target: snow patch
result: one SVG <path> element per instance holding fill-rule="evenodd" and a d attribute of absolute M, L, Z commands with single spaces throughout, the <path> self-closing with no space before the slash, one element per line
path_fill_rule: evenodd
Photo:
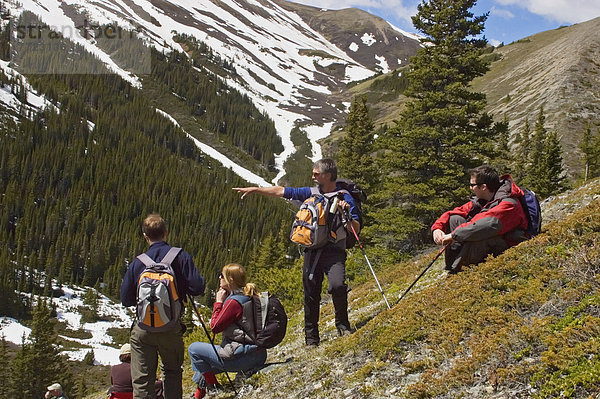
<path fill-rule="evenodd" d="M 359 48 L 359 45 L 354 42 L 353 42 L 349 45 L 349 49 L 354 52 L 357 52 Z"/>
<path fill-rule="evenodd" d="M 399 28 L 390 23 L 391 22 L 386 21 L 392 28 L 402 34 L 402 35 L 415 40 L 419 40 L 424 37 L 414 33 L 410 33 Z"/>
<path fill-rule="evenodd" d="M 312 125 L 310 126 L 306 126 L 302 128 L 307 134 L 308 139 L 313 143 L 317 143 L 317 141 L 326 137 L 330 134 L 332 128 L 334 123 L 333 122 L 327 123 L 321 126 Z M 321 147 L 313 144 L 312 159 L 313 161 L 317 161 L 323 157 L 322 154 Z"/>
<path fill-rule="evenodd" d="M 379 56 L 375 55 L 375 59 L 378 61 L 378 65 L 381 69 L 381 72 L 384 73 L 388 73 L 390 69 L 386 59 L 384 56 Z"/>
<path fill-rule="evenodd" d="M 366 33 L 361 37 L 362 43 L 370 47 L 371 46 L 378 41 L 376 40 L 375 36 L 371 33 Z"/>
<path fill-rule="evenodd" d="M 65 350 L 61 352 L 73 360 L 81 361 L 90 350 L 94 351 L 95 364 L 109 365 L 118 364 L 119 351 L 108 332 L 109 328 L 129 328 L 133 320 L 127 309 L 120 305 L 115 303 L 107 297 L 98 292 L 98 316 L 112 321 L 101 321 L 82 324 L 79 308 L 84 306 L 83 299 L 86 288 L 78 287 L 70 287 L 62 286 L 64 294 L 60 297 L 50 299 L 57 312 L 57 321 L 66 323 L 69 330 L 82 330 L 90 333 L 93 337 L 80 339 L 65 335 L 59 335 L 62 339 L 80 344 L 85 347 L 74 350 Z M 27 342 L 29 342 L 31 329 L 20 324 L 17 320 L 6 317 L 0 317 L 0 335 L 4 335 L 6 340 L 21 346 L 23 334 Z"/>
<path fill-rule="evenodd" d="M 219 162 L 225 167 L 230 169 L 239 176 L 250 183 L 265 187 L 271 185 L 264 179 L 230 160 L 230 159 L 213 148 L 201 142 L 182 129 L 201 151 Z M 156 111 L 170 120 L 175 125 L 180 128 L 182 128 L 177 121 L 169 114 L 157 108 Z"/>
<path fill-rule="evenodd" d="M 369 70 L 367 74 L 362 67 L 357 67 L 353 65 L 348 65 L 345 70 L 345 74 L 346 82 L 357 81 L 362 80 L 375 75 L 375 72 Z"/>
<path fill-rule="evenodd" d="M 20 345 L 22 341 L 24 335 L 27 342 L 29 336 L 31 332 L 31 329 L 22 325 L 16 320 L 12 318 L 6 317 L 0 317 L 0 336 L 4 337 L 6 341 L 14 343 Z"/>

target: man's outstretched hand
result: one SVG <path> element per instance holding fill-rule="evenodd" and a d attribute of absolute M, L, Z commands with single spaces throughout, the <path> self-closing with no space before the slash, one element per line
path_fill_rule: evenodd
<path fill-rule="evenodd" d="M 252 193 L 258 189 L 258 187 L 237 187 L 232 189 L 240 193 L 242 193 L 241 199 L 242 199 L 247 196 L 247 195 Z"/>

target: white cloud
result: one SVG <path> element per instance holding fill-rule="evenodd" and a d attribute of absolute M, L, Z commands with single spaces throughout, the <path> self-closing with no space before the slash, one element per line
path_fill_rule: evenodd
<path fill-rule="evenodd" d="M 515 17 L 515 15 L 509 10 L 502 8 L 500 8 L 493 6 L 491 10 L 490 9 L 490 14 L 496 16 L 506 19 L 511 19 Z"/>
<path fill-rule="evenodd" d="M 494 0 L 499 4 L 504 6 L 513 5 L 526 9 L 532 13 L 543 16 L 548 19 L 560 23 L 576 23 L 586 21 L 594 18 L 600 16 L 600 1 L 582 0 Z"/>
<path fill-rule="evenodd" d="M 488 41 L 491 45 L 495 47 L 499 46 L 502 42 L 498 40 L 494 39 L 488 39 Z"/>

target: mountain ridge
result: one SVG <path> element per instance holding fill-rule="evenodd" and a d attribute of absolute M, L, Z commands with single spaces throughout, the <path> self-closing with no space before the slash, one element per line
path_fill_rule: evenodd
<path fill-rule="evenodd" d="M 488 109 L 499 120 L 506 114 L 512 133 L 523 128 L 526 119 L 533 125 L 541 106 L 544 110 L 547 130 L 554 130 L 560 135 L 565 155 L 565 166 L 572 176 L 583 170 L 580 161 L 581 153 L 578 145 L 588 122 L 595 127 L 600 127 L 597 117 L 600 113 L 600 39 L 600 17 L 589 21 L 532 35 L 510 44 L 495 49 L 494 53 L 499 55 L 500 59 L 492 63 L 490 71 L 473 82 L 474 90 L 484 92 L 488 98 Z"/>

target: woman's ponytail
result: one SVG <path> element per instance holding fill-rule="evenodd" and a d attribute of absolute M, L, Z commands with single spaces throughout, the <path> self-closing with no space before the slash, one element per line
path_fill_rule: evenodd
<path fill-rule="evenodd" d="M 260 291 L 259 291 L 254 283 L 248 283 L 243 287 L 244 295 L 249 296 L 260 296 Z"/>

